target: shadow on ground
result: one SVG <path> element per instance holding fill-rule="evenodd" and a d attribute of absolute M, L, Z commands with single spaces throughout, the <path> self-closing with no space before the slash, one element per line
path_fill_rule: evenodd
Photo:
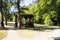
<path fill-rule="evenodd" d="M 39 31 L 50 30 L 60 29 L 60 28 L 51 28 L 44 26 L 36 26 L 38 27 L 27 28 L 24 30 L 30 30 Z M 22 28 L 22 30 L 23 30 L 23 29 Z"/>
<path fill-rule="evenodd" d="M 30 27 L 23 29 L 16 28 L 12 27 L 14 28 L 10 27 L 0 28 L 0 30 L 30 30 L 39 31 L 50 30 L 60 29 L 60 28 L 49 28 L 45 26 L 38 26 L 36 27 L 37 26 L 33 27 L 29 28 Z"/>
<path fill-rule="evenodd" d="M 2 28 L 0 28 L 0 30 L 18 30 L 18 28 L 6 27 Z"/>

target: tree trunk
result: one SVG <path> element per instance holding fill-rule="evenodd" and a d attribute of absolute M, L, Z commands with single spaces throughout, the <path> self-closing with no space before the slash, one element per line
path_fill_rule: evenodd
<path fill-rule="evenodd" d="M 7 25 L 7 0 L 5 0 L 5 25 Z"/>
<path fill-rule="evenodd" d="M 2 4 L 2 0 L 1 1 L 1 17 L 2 15 L 1 21 L 1 25 L 4 29 L 4 22 L 3 24 L 4 19 L 3 21 L 3 15 Z"/>
<path fill-rule="evenodd" d="M 17 28 L 17 23 L 18 25 L 17 20 L 17 15 L 15 15 L 15 28 Z"/>
<path fill-rule="evenodd" d="M 19 3 L 20 5 L 20 0 L 18 0 L 17 7 L 18 5 L 18 9 L 19 17 L 19 27 L 21 30 L 22 24 L 21 26 L 22 22 L 21 19 L 22 21 L 22 18 L 20 14 L 20 7 Z"/>

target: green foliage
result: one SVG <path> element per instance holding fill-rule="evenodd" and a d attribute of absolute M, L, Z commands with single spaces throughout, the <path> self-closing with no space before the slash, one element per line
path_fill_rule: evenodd
<path fill-rule="evenodd" d="M 50 17 L 54 19 L 55 20 L 57 20 L 57 15 L 56 11 L 51 11 L 50 13 Z"/>
<path fill-rule="evenodd" d="M 7 21 L 12 21 L 12 15 L 11 14 L 7 14 L 8 16 L 7 17 Z"/>
<path fill-rule="evenodd" d="M 12 21 L 16 22 L 15 21 L 15 16 L 12 16 Z"/>
<path fill-rule="evenodd" d="M 60 6 L 59 5 L 60 0 L 37 0 L 39 1 L 35 4 L 34 4 L 30 7 L 28 8 L 33 12 L 31 13 L 35 14 L 35 21 L 37 22 L 41 21 L 39 20 L 40 18 L 44 20 L 44 24 L 49 25 L 53 24 L 53 21 L 52 22 L 51 18 L 54 20 L 57 20 L 57 14 L 60 13 L 59 11 L 58 11 Z"/>
<path fill-rule="evenodd" d="M 26 20 L 23 16 L 22 21 L 22 22 L 26 22 Z"/>
<path fill-rule="evenodd" d="M 43 15 L 44 24 L 46 25 L 52 25 L 53 23 L 50 18 L 50 15 L 46 13 L 44 14 Z"/>
<path fill-rule="evenodd" d="M 34 18 L 35 20 L 33 21 L 38 22 L 39 18 L 40 18 L 39 14 L 39 10 L 35 15 Z"/>
<path fill-rule="evenodd" d="M 44 24 L 49 25 L 51 25 L 55 23 L 51 20 L 53 19 L 54 20 L 58 20 L 57 19 L 58 16 L 60 19 L 60 10 L 59 12 L 60 8 L 60 0 L 37 0 L 37 3 L 33 4 L 30 4 L 28 7 L 29 10 L 25 10 L 25 9 L 19 11 L 24 13 L 27 14 L 34 14 L 34 21 L 37 22 L 42 21 L 39 19 L 42 19 L 44 23 Z M 9 10 L 13 5 L 17 5 L 16 2 L 12 2 L 7 4 L 7 9 Z M 12 20 L 15 21 L 14 19 L 16 18 L 13 16 L 10 15 L 12 14 L 8 14 L 7 18 Z M 23 20 L 24 22 L 24 17 Z M 6 0 L 5 2 L 7 2 Z M 5 10 L 4 8 L 3 10 Z M 51 18 L 52 18 L 52 19 L 51 19 Z"/>

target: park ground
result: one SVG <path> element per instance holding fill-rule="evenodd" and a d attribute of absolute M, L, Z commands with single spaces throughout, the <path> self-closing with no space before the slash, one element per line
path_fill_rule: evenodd
<path fill-rule="evenodd" d="M 60 36 L 60 31 L 59 27 L 55 26 L 47 27 L 44 26 L 46 25 L 42 25 L 36 24 L 35 27 L 37 25 L 41 27 L 30 28 L 28 29 L 21 29 L 15 30 L 11 29 L 7 30 L 0 30 L 0 40 L 55 40 L 55 38 L 58 38 L 60 40 L 59 38 Z"/>

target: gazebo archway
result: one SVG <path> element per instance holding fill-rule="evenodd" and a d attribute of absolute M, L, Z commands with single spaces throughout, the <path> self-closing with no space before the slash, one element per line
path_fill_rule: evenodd
<path fill-rule="evenodd" d="M 34 27 L 34 15 L 30 14 L 21 14 L 22 18 L 22 21 L 20 26 L 22 27 L 20 28 L 27 28 Z"/>

